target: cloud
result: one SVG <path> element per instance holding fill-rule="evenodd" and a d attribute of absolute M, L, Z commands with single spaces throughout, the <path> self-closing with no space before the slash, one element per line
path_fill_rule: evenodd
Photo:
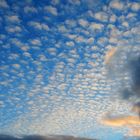
<path fill-rule="evenodd" d="M 42 30 L 48 31 L 49 29 L 48 25 L 46 24 L 35 21 L 32 21 L 27 24 L 30 26 L 31 26 L 36 29 L 40 30 L 44 31 Z"/>
<path fill-rule="evenodd" d="M 132 110 L 134 112 L 138 113 L 140 118 L 140 102 L 139 102 L 135 104 L 134 103 Z"/>
<path fill-rule="evenodd" d="M 111 8 L 119 10 L 122 10 L 124 7 L 123 3 L 118 0 L 113 0 L 115 1 L 111 1 L 110 6 Z"/>
<path fill-rule="evenodd" d="M 117 50 L 117 48 L 112 48 L 108 50 L 105 56 L 105 63 L 108 64 L 109 64 L 110 61 L 115 54 Z"/>
<path fill-rule="evenodd" d="M 103 24 L 97 23 L 91 23 L 91 26 L 90 24 L 89 29 L 94 31 L 95 30 L 102 30 L 104 26 Z"/>
<path fill-rule="evenodd" d="M 137 12 L 138 11 L 140 10 L 140 4 L 135 2 L 131 4 L 131 8 L 132 10 Z"/>
<path fill-rule="evenodd" d="M 10 33 L 18 33 L 22 31 L 21 27 L 19 26 L 7 26 L 6 29 L 7 32 Z"/>
<path fill-rule="evenodd" d="M 6 19 L 7 20 L 10 22 L 15 23 L 19 23 L 20 21 L 19 17 L 16 15 L 10 15 L 12 16 L 7 16 Z"/>
<path fill-rule="evenodd" d="M 87 27 L 89 23 L 88 22 L 87 20 L 83 19 L 79 19 L 78 21 L 79 25 L 81 25 L 83 27 Z"/>
<path fill-rule="evenodd" d="M 128 62 L 128 68 L 130 72 L 132 80 L 131 88 L 130 89 L 128 88 L 124 88 L 122 94 L 123 99 L 131 99 L 129 98 L 133 97 L 137 99 L 138 98 L 139 100 L 140 96 L 140 77 L 139 79 L 140 75 L 140 55 L 139 57 L 135 57 L 130 59 Z"/>
<path fill-rule="evenodd" d="M 116 48 L 112 48 L 108 50 L 105 56 L 105 65 L 106 63 L 109 79 L 113 81 L 117 79 L 120 85 L 119 87 L 114 90 L 116 90 L 120 93 L 118 95 L 121 99 L 126 100 L 132 104 L 132 105 L 138 103 L 140 98 L 140 61 L 140 57 L 139 55 L 135 55 L 135 53 L 133 49 L 135 47 L 129 47 L 133 50 L 130 52 L 126 51 L 126 49 L 122 49 L 121 47 Z M 116 87 L 118 86 L 116 83 Z M 139 108 L 139 106 L 136 107 Z"/>
<path fill-rule="evenodd" d="M 33 7 L 29 6 L 31 7 L 27 6 L 25 7 L 24 8 L 24 12 L 28 14 L 29 13 L 37 13 L 37 9 Z"/>
<path fill-rule="evenodd" d="M 8 8 L 9 7 L 5 0 L 1 0 L 0 3 L 0 7 L 3 8 Z"/>
<path fill-rule="evenodd" d="M 119 116 L 115 117 L 117 116 L 113 117 L 108 116 L 106 117 L 102 120 L 102 123 L 106 125 L 118 127 L 121 126 L 127 126 L 140 125 L 140 120 L 138 116 Z"/>
<path fill-rule="evenodd" d="M 98 21 L 107 22 L 108 20 L 108 15 L 104 12 L 97 12 L 99 13 L 95 13 L 95 19 L 100 20 Z"/>
<path fill-rule="evenodd" d="M 129 133 L 129 134 L 127 135 L 132 136 L 140 137 L 140 127 L 136 127 L 132 128 L 132 129 Z"/>
<path fill-rule="evenodd" d="M 49 6 L 45 6 L 44 10 L 45 8 L 45 12 L 46 11 L 55 16 L 59 15 L 58 14 L 57 9 L 55 7 Z"/>

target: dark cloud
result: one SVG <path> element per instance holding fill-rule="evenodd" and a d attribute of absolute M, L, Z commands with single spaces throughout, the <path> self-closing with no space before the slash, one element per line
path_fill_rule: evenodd
<path fill-rule="evenodd" d="M 78 137 L 68 136 L 55 135 L 45 136 L 35 135 L 31 135 L 20 137 L 19 136 L 17 137 L 12 136 L 8 135 L 2 135 L 1 133 L 0 138 L 0 140 L 96 140 L 94 139 L 82 138 Z"/>
<path fill-rule="evenodd" d="M 137 113 L 138 113 L 138 114 L 140 118 L 140 102 L 138 102 L 134 104 L 132 110 L 133 111 Z"/>
<path fill-rule="evenodd" d="M 118 95 L 120 98 L 129 102 L 132 104 L 132 108 L 136 108 L 134 109 L 138 111 L 134 111 L 139 114 L 140 117 L 140 56 L 134 54 L 136 53 L 128 51 L 127 53 L 126 49 L 125 51 L 121 48 L 117 48 L 119 49 L 112 49 L 108 51 L 106 55 L 107 60 L 106 67 L 107 65 L 108 75 L 108 79 L 110 79 L 114 80 L 115 84 L 113 85 L 115 85 L 112 90 L 113 93 L 116 93 L 116 90 L 119 94 Z M 125 78 L 126 75 L 126 73 L 129 78 Z M 118 83 L 115 82 L 117 81 Z"/>
<path fill-rule="evenodd" d="M 140 98 L 140 57 L 136 58 L 134 58 L 128 62 L 128 66 L 131 76 L 132 80 L 132 84 L 130 89 L 126 88 L 123 90 L 122 95 L 123 99 L 128 99 L 132 97 Z"/>

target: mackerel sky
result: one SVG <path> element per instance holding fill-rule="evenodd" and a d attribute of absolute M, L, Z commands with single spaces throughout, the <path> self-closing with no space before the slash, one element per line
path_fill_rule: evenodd
<path fill-rule="evenodd" d="M 34 134 L 47 135 L 51 134 L 80 136 L 81 137 L 96 138 L 100 140 L 121 140 L 125 137 L 129 137 L 128 135 L 130 127 L 117 127 L 105 125 L 102 120 L 107 114 L 120 115 L 128 115 L 133 114 L 131 107 L 133 103 L 140 100 L 135 98 L 125 100 L 120 96 L 122 85 L 129 88 L 132 82 L 131 73 L 128 67 L 125 67 L 128 60 L 132 58 L 136 58 L 140 57 L 140 0 L 0 0 L 0 79 L 1 83 L 0 88 L 0 133 L 4 134 L 17 135 L 25 134 L 26 135 Z"/>

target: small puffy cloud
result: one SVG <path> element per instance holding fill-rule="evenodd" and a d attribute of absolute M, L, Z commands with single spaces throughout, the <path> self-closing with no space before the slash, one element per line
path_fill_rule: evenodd
<path fill-rule="evenodd" d="M 60 31 L 61 33 L 65 33 L 69 30 L 63 25 L 58 25 L 58 31 Z"/>
<path fill-rule="evenodd" d="M 129 23 L 125 21 L 121 24 L 125 27 L 129 27 Z"/>
<path fill-rule="evenodd" d="M 66 42 L 66 45 L 70 47 L 73 47 L 74 46 L 74 42 L 72 41 L 68 41 L 70 42 Z"/>
<path fill-rule="evenodd" d="M 6 29 L 6 31 L 10 33 L 15 33 L 23 31 L 22 30 L 20 26 L 7 26 Z"/>
<path fill-rule="evenodd" d="M 104 12 L 99 12 L 94 14 L 96 15 L 95 16 L 94 15 L 95 19 L 105 22 L 109 21 L 108 20 L 108 15 Z"/>
<path fill-rule="evenodd" d="M 6 20 L 12 23 L 19 23 L 20 21 L 19 17 L 16 15 L 11 15 L 13 16 L 8 16 L 7 15 Z"/>
<path fill-rule="evenodd" d="M 28 14 L 29 13 L 37 13 L 37 9 L 33 7 L 29 6 L 25 6 L 27 7 L 24 7 L 24 12 Z"/>
<path fill-rule="evenodd" d="M 94 39 L 95 38 L 92 37 L 88 38 L 86 42 L 89 44 L 93 44 L 94 43 Z"/>
<path fill-rule="evenodd" d="M 123 10 L 124 6 L 122 2 L 118 0 L 114 0 L 110 2 L 110 7 L 117 10 Z"/>
<path fill-rule="evenodd" d="M 75 38 L 75 42 L 80 43 L 81 43 L 85 42 L 85 38 L 83 36 L 79 36 Z"/>
<path fill-rule="evenodd" d="M 97 23 L 91 23 L 91 26 L 90 24 L 89 29 L 94 31 L 95 30 L 102 30 L 104 26 L 103 24 Z"/>
<path fill-rule="evenodd" d="M 79 19 L 78 21 L 79 25 L 81 25 L 83 27 L 87 27 L 89 23 L 88 22 L 88 21 L 83 19 Z"/>
<path fill-rule="evenodd" d="M 58 14 L 57 9 L 55 7 L 51 6 L 45 6 L 44 10 L 55 16 L 59 15 Z"/>
<path fill-rule="evenodd" d="M 0 108 L 4 107 L 5 105 L 3 101 L 0 101 Z"/>
<path fill-rule="evenodd" d="M 20 67 L 20 65 L 18 64 L 14 64 L 12 65 L 15 69 L 19 69 Z"/>
<path fill-rule="evenodd" d="M 108 64 L 115 53 L 116 53 L 117 49 L 116 48 L 112 48 L 108 50 L 105 56 L 105 63 Z"/>
<path fill-rule="evenodd" d="M 51 55 L 55 56 L 57 52 L 56 48 L 47 48 L 47 52 Z"/>
<path fill-rule="evenodd" d="M 65 22 L 67 26 L 71 28 L 72 27 L 76 27 L 76 21 L 71 19 L 67 19 Z"/>
<path fill-rule="evenodd" d="M 115 15 L 111 15 L 110 20 L 109 18 L 110 22 L 115 22 L 117 18 L 117 16 Z"/>
<path fill-rule="evenodd" d="M 6 1 L 5 0 L 1 0 L 0 3 L 0 7 L 3 8 L 8 8 L 9 7 Z"/>
<path fill-rule="evenodd" d="M 40 46 L 41 45 L 41 41 L 38 39 L 34 39 L 30 41 L 32 45 L 36 45 Z"/>
<path fill-rule="evenodd" d="M 40 30 L 44 30 L 48 31 L 49 29 L 48 25 L 46 24 L 35 21 L 32 21 L 27 24 L 30 26 L 31 26 L 36 29 Z"/>
<path fill-rule="evenodd" d="M 140 9 L 140 3 L 137 3 L 135 2 L 131 4 L 131 9 L 134 11 L 139 11 Z"/>

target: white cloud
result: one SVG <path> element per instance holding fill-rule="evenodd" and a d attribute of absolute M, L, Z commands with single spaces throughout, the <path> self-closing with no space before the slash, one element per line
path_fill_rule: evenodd
<path fill-rule="evenodd" d="M 56 55 L 57 51 L 56 48 L 47 48 L 47 52 L 48 51 L 50 55 Z"/>
<path fill-rule="evenodd" d="M 10 54 L 11 55 L 7 58 L 9 59 L 12 59 L 17 60 L 19 58 L 19 54 L 14 53 Z"/>
<path fill-rule="evenodd" d="M 41 41 L 38 39 L 33 39 L 30 41 L 32 45 L 36 45 L 40 46 L 41 45 Z"/>
<path fill-rule="evenodd" d="M 94 38 L 92 37 L 91 37 L 87 39 L 86 43 L 91 44 L 95 43 L 94 42 Z"/>
<path fill-rule="evenodd" d="M 134 2 L 133 4 L 132 2 L 131 9 L 134 11 L 139 11 L 140 9 L 140 3 L 138 3 Z"/>
<path fill-rule="evenodd" d="M 24 45 L 19 48 L 24 51 L 28 51 L 29 50 L 29 46 L 28 45 Z"/>
<path fill-rule="evenodd" d="M 15 33 L 23 31 L 22 30 L 20 26 L 8 26 L 6 27 L 6 31 L 8 31 L 10 33 Z"/>
<path fill-rule="evenodd" d="M 88 21 L 83 19 L 79 19 L 78 22 L 82 27 L 87 27 L 89 23 L 88 22 Z"/>
<path fill-rule="evenodd" d="M 110 2 L 110 7 L 118 10 L 123 10 L 124 6 L 123 3 L 118 0 L 114 0 Z"/>
<path fill-rule="evenodd" d="M 49 29 L 48 25 L 46 24 L 35 21 L 32 21 L 28 23 L 29 25 L 35 28 L 35 29 L 48 31 Z"/>
<path fill-rule="evenodd" d="M 28 6 L 24 7 L 24 12 L 28 14 L 29 13 L 37 13 L 37 9 L 31 6 Z"/>
<path fill-rule="evenodd" d="M 14 15 L 10 16 L 6 16 L 6 20 L 13 23 L 19 23 L 20 21 L 19 17 L 17 15 Z"/>
<path fill-rule="evenodd" d="M 0 7 L 3 8 L 8 8 L 9 7 L 6 1 L 5 0 L 1 0 L 0 3 Z"/>
<path fill-rule="evenodd" d="M 17 69 L 21 68 L 20 67 L 20 65 L 18 64 L 13 64 L 12 66 Z"/>
<path fill-rule="evenodd" d="M 110 20 L 110 22 L 115 22 L 117 18 L 116 15 L 111 15 Z"/>
<path fill-rule="evenodd" d="M 125 27 L 129 27 L 129 25 L 127 21 L 125 21 L 121 24 Z"/>
<path fill-rule="evenodd" d="M 45 12 L 46 11 L 55 16 L 59 15 L 58 14 L 57 9 L 55 7 L 51 6 L 45 6 L 44 10 L 45 8 Z"/>
<path fill-rule="evenodd" d="M 69 20 L 69 19 L 65 21 L 66 25 L 71 28 L 76 26 L 76 21 L 74 20 Z"/>
<path fill-rule="evenodd" d="M 24 52 L 23 54 L 25 57 L 29 57 L 30 59 L 31 55 L 29 52 Z"/>
<path fill-rule="evenodd" d="M 89 27 L 90 30 L 102 30 L 104 26 L 103 24 L 97 23 L 91 23 L 91 25 Z"/>
<path fill-rule="evenodd" d="M 75 39 L 76 44 L 77 43 L 81 43 L 85 42 L 85 38 L 82 36 L 77 36 Z"/>
<path fill-rule="evenodd" d="M 63 25 L 58 25 L 58 31 L 63 32 L 61 33 L 65 33 L 69 30 Z"/>
<path fill-rule="evenodd" d="M 4 107 L 5 105 L 3 101 L 0 101 L 0 108 Z"/>
<path fill-rule="evenodd" d="M 70 42 L 66 42 L 66 45 L 72 47 L 74 46 L 74 42 L 72 41 L 68 41 Z"/>
<path fill-rule="evenodd" d="M 95 16 L 94 15 L 95 19 L 105 22 L 109 21 L 108 20 L 108 15 L 104 12 L 99 12 L 94 14 L 96 15 Z"/>

